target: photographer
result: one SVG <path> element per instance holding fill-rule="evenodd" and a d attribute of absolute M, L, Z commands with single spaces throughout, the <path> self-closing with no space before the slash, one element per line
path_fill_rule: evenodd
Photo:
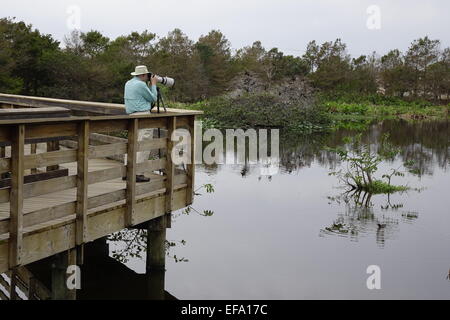
<path fill-rule="evenodd" d="M 147 85 L 147 81 L 149 81 L 149 72 L 146 66 L 137 66 L 134 72 L 130 74 L 134 77 L 125 84 L 124 100 L 127 114 L 147 114 L 150 112 L 152 104 L 157 101 L 157 94 L 156 83 L 158 82 L 157 77 L 153 75 L 150 80 L 151 84 L 150 89 Z M 144 129 L 139 130 L 138 139 L 140 141 L 149 139 L 153 139 L 153 129 Z M 149 159 L 150 151 L 137 152 L 137 163 L 142 163 Z M 136 182 L 150 182 L 149 178 L 142 175 L 136 175 Z M 127 162 L 127 158 L 125 155 L 125 166 Z"/>

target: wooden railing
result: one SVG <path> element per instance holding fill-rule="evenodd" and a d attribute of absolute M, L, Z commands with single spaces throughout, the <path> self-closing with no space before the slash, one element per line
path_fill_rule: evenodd
<path fill-rule="evenodd" d="M 192 111 L 170 110 L 166 113 L 132 116 L 123 115 L 45 119 L 11 120 L 0 120 L 0 144 L 3 148 L 0 160 L 0 174 L 10 174 L 10 185 L 0 189 L 0 273 L 81 245 L 125 228 L 145 222 L 191 204 L 193 200 L 194 168 L 194 119 L 199 112 Z M 191 155 L 191 162 L 181 169 L 172 164 L 171 154 L 175 143 L 170 138 L 175 128 L 186 128 L 191 134 L 191 144 L 184 149 Z M 94 146 L 89 144 L 90 134 L 103 134 L 118 131 L 127 131 L 127 141 Z M 70 138 L 76 141 L 76 149 L 54 148 L 42 153 L 36 153 L 35 143 L 51 140 L 56 141 Z M 28 179 L 38 167 L 69 168 L 69 174 L 38 181 Z M 117 162 L 114 166 L 95 170 L 89 166 L 96 160 L 127 153 L 127 165 Z M 138 129 L 159 128 L 167 131 L 166 138 L 158 138 L 138 142 Z M 136 162 L 137 152 L 165 148 L 165 158 L 157 158 L 140 163 Z M 152 175 L 150 183 L 136 184 L 136 175 L 145 173 Z M 10 145 L 10 157 L 5 151 Z M 126 177 L 126 182 L 122 182 L 122 177 Z M 49 205 L 41 204 L 47 200 Z"/>

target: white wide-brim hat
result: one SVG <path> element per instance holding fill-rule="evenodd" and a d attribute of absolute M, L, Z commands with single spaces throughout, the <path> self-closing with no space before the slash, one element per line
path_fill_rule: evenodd
<path fill-rule="evenodd" d="M 135 71 L 136 72 L 131 73 L 132 76 L 136 76 L 146 74 L 150 73 L 149 72 L 146 66 L 136 66 Z"/>

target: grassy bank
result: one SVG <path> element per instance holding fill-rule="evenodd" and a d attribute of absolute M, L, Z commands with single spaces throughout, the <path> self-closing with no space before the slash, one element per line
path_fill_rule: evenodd
<path fill-rule="evenodd" d="M 438 119 L 448 119 L 450 115 L 450 104 L 435 103 L 418 98 L 411 100 L 407 100 L 396 97 L 383 96 L 378 94 L 370 95 L 342 94 L 319 94 L 318 99 L 320 106 L 334 119 L 342 120 L 345 119 L 352 119 L 359 120 L 363 119 L 394 118 L 417 120 L 429 119 L 433 120 Z"/>
<path fill-rule="evenodd" d="M 322 104 L 327 113 L 338 119 L 353 118 L 392 118 L 415 119 L 421 120 L 424 119 L 444 119 L 449 118 L 450 105 L 430 105 L 424 106 L 413 103 L 401 105 L 376 105 L 368 103 L 350 103 L 335 101 L 329 101 Z"/>

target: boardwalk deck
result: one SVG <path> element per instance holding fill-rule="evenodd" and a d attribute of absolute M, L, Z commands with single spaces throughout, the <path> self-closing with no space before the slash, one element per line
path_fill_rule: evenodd
<path fill-rule="evenodd" d="M 193 134 L 194 118 L 202 112 L 183 110 L 169 109 L 167 113 L 139 115 L 117 115 L 120 105 L 107 105 L 117 114 L 97 116 L 73 116 L 57 118 L 0 119 L 0 175 L 11 175 L 11 183 L 0 189 L 0 273 L 8 271 L 71 249 L 128 227 L 134 226 L 165 215 L 192 203 L 193 193 L 194 166 L 188 163 L 184 171 L 173 165 L 169 158 L 157 158 L 136 164 L 136 152 L 166 149 L 162 154 L 170 155 L 176 143 L 164 138 L 140 142 L 136 138 L 136 130 L 159 128 L 172 130 L 183 127 Z M 128 130 L 128 140 L 112 140 L 111 144 L 89 145 L 91 135 L 108 133 Z M 89 102 L 51 100 L 51 107 L 76 107 L 78 113 L 83 108 L 89 109 Z M 26 104 L 28 100 L 24 97 L 5 96 L 0 94 L 0 102 Z M 76 149 L 59 147 L 59 141 L 71 137 Z M 135 183 L 135 174 L 145 174 L 151 178 L 150 183 Z M 128 155 L 128 165 L 106 157 Z M 193 162 L 193 135 L 190 144 L 182 146 L 189 154 Z M 46 178 L 41 180 L 29 179 L 30 175 L 37 172 L 43 174 Z M 39 106 L 46 107 L 46 99 L 30 99 L 33 106 L 39 101 Z M 102 105 L 94 103 L 93 108 L 104 115 L 109 113 L 100 111 Z M 55 170 L 68 173 L 62 176 L 52 175 Z M 126 181 L 121 179 L 128 174 Z"/>

